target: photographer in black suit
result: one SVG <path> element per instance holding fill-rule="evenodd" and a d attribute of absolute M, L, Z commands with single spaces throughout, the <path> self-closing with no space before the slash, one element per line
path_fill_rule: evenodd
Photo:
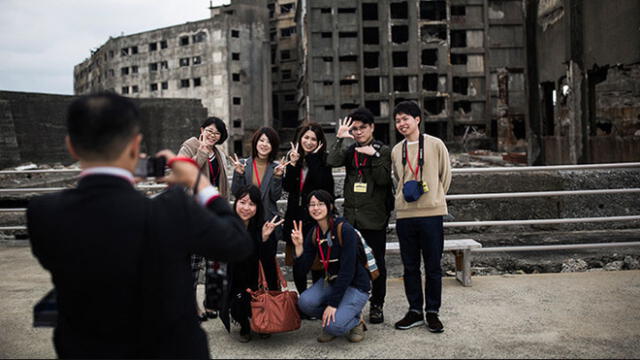
<path fill-rule="evenodd" d="M 33 254 L 50 273 L 57 292 L 58 320 L 54 333 L 55 350 L 61 358 L 107 358 L 209 358 L 207 338 L 197 320 L 189 256 L 194 253 L 225 262 L 241 260 L 251 252 L 253 246 L 240 220 L 233 215 L 226 200 L 218 196 L 217 191 L 188 159 L 175 157 L 170 151 L 161 151 L 158 156 L 166 156 L 173 173 L 165 179 L 171 185 L 196 186 L 194 199 L 180 186 L 170 186 L 168 190 L 151 200 L 135 189 L 132 173 L 138 160 L 141 140 L 138 109 L 129 99 L 108 92 L 81 97 L 73 102 L 68 110 L 66 143 L 70 154 L 79 161 L 83 170 L 77 188 L 33 198 L 28 205 L 27 218 Z"/>

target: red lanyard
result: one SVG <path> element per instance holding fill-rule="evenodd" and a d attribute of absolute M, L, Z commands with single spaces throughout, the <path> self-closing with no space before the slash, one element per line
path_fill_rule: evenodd
<path fill-rule="evenodd" d="M 306 178 L 305 180 L 304 172 L 304 168 L 301 168 L 300 173 L 300 184 L 299 189 L 300 193 L 300 197 L 302 196 L 302 192 L 304 185 Z"/>
<path fill-rule="evenodd" d="M 316 240 L 318 245 L 320 257 L 321 257 L 321 261 L 326 272 L 328 273 L 328 269 L 331 251 L 331 247 L 329 245 L 328 248 L 326 258 L 323 251 L 322 250 L 320 239 L 320 230 L 319 225 L 316 229 Z"/>
<path fill-rule="evenodd" d="M 354 155 L 355 165 L 357 170 L 360 177 L 361 179 L 363 175 L 361 168 L 365 166 L 367 166 L 366 165 L 368 158 L 365 158 L 361 165 L 360 165 L 358 157 L 358 152 L 354 150 Z"/>
<path fill-rule="evenodd" d="M 416 165 L 415 172 L 414 169 L 412 167 L 408 154 L 408 146 L 406 146 L 405 149 L 405 156 L 407 161 L 407 165 L 408 165 L 411 172 L 414 176 L 415 179 L 418 180 L 418 176 L 419 166 Z M 420 154 L 419 155 L 419 151 L 416 157 L 416 163 L 418 163 Z"/>
<path fill-rule="evenodd" d="M 261 188 L 261 181 L 257 167 L 256 161 L 257 160 L 253 159 L 253 167 L 254 173 L 256 177 L 258 185 L 258 188 Z"/>

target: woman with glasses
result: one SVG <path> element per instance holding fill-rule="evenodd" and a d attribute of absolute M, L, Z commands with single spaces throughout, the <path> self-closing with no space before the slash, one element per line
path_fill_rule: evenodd
<path fill-rule="evenodd" d="M 203 121 L 200 127 L 200 131 L 198 137 L 191 137 L 183 143 L 178 153 L 178 156 L 188 157 L 196 161 L 200 170 L 210 181 L 212 185 L 217 187 L 221 196 L 228 199 L 228 182 L 225 169 L 226 159 L 225 154 L 215 146 L 220 145 L 227 139 L 227 130 L 224 122 L 220 119 L 216 117 L 209 117 Z M 213 261 L 207 261 L 200 255 L 194 254 L 192 257 L 192 268 L 194 279 L 194 292 L 196 289 L 200 272 L 205 268 L 205 264 L 209 268 L 215 265 Z M 211 309 L 203 309 L 197 304 L 196 306 L 200 320 L 205 321 L 216 316 L 216 312 Z M 205 282 L 208 283 L 212 280 L 205 275 Z"/>
<path fill-rule="evenodd" d="M 343 218 L 337 217 L 332 195 L 323 190 L 315 190 L 310 193 L 308 203 L 308 212 L 313 221 L 313 227 L 303 236 L 302 221 L 294 222 L 294 228 L 290 234 L 295 251 L 294 272 L 307 273 L 315 258 L 319 258 L 324 270 L 324 277 L 315 282 L 313 286 L 302 293 L 299 298 L 298 306 L 301 311 L 309 316 L 322 318 L 323 333 L 316 339 L 320 342 L 328 342 L 339 336 L 346 335 L 349 341 L 358 342 L 363 340 L 366 327 L 362 318 L 362 310 L 367 302 L 371 285 L 368 271 L 365 267 L 364 251 L 359 237 L 352 226 Z"/>
<path fill-rule="evenodd" d="M 282 239 L 286 242 L 285 265 L 293 266 L 293 246 L 290 236 L 293 222 L 302 220 L 304 234 L 310 229 L 313 221 L 309 216 L 307 209 L 308 196 L 313 190 L 322 189 L 333 195 L 334 191 L 334 181 L 331 169 L 326 163 L 326 142 L 324 132 L 318 123 L 307 123 L 298 128 L 295 143 L 291 143 L 291 149 L 288 154 L 289 160 L 283 182 L 284 190 L 288 192 L 288 198 Z M 294 275 L 294 280 L 298 293 L 302 293 L 307 287 L 307 273 Z M 314 266 L 311 270 L 313 283 L 321 277 L 323 272 L 321 267 Z"/>

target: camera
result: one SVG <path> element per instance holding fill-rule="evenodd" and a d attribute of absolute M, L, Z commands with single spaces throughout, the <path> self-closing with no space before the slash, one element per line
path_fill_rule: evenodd
<path fill-rule="evenodd" d="M 166 157 L 148 157 L 139 159 L 135 171 L 134 176 L 143 178 L 154 177 L 161 177 L 165 176 L 166 161 Z"/>

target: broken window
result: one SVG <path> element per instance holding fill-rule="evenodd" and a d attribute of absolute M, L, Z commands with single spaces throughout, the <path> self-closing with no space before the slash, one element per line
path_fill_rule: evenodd
<path fill-rule="evenodd" d="M 198 65 L 202 63 L 202 61 L 201 56 L 194 56 L 192 59 L 192 64 L 194 65 Z"/>
<path fill-rule="evenodd" d="M 238 38 L 239 38 L 239 34 L 240 36 L 239 30 L 231 30 L 231 37 Z"/>
<path fill-rule="evenodd" d="M 128 75 L 129 73 L 129 67 L 125 67 L 121 68 L 121 75 Z"/>
<path fill-rule="evenodd" d="M 189 66 L 190 59 L 188 58 L 180 58 L 179 61 L 179 66 L 182 67 Z"/>
<path fill-rule="evenodd" d="M 379 31 L 378 27 L 363 27 L 363 44 L 367 45 L 368 44 L 375 45 L 379 44 Z"/>
<path fill-rule="evenodd" d="M 326 86 L 331 86 L 333 85 L 333 81 L 323 81 L 323 85 Z"/>
<path fill-rule="evenodd" d="M 407 76 L 394 76 L 393 79 L 393 87 L 394 91 L 399 92 L 408 92 L 409 90 L 409 77 Z"/>
<path fill-rule="evenodd" d="M 288 94 L 284 95 L 284 101 L 287 102 L 291 102 L 295 101 L 295 95 L 293 94 Z"/>
<path fill-rule="evenodd" d="M 447 123 L 442 121 L 432 122 L 433 121 L 427 122 L 425 120 L 425 132 L 429 135 L 439 138 L 445 141 L 447 140 Z"/>
<path fill-rule="evenodd" d="M 165 81 L 161 83 L 161 88 L 164 90 L 168 89 L 168 81 Z"/>
<path fill-rule="evenodd" d="M 236 154 L 241 157 L 243 156 L 243 141 L 241 140 L 234 140 L 233 144 L 234 146 L 234 154 Z"/>
<path fill-rule="evenodd" d="M 326 14 L 330 14 L 331 12 L 331 8 L 322 8 L 320 9 L 321 13 Z"/>
<path fill-rule="evenodd" d="M 338 13 L 341 14 L 347 14 L 352 13 L 350 14 L 355 14 L 357 10 L 356 8 L 338 8 Z"/>
<path fill-rule="evenodd" d="M 465 54 L 451 54 L 451 64 L 454 65 L 466 65 L 468 60 L 467 55 Z"/>
<path fill-rule="evenodd" d="M 408 6 L 407 2 L 394 2 L 390 3 L 390 17 L 393 19 L 407 19 L 408 17 Z"/>
<path fill-rule="evenodd" d="M 344 62 L 356 62 L 358 58 L 358 56 L 356 55 L 344 55 L 346 56 L 341 56 L 339 57 L 339 61 Z"/>
<path fill-rule="evenodd" d="M 114 52 L 115 51 L 111 50 L 109 52 L 109 58 L 113 58 L 114 56 Z"/>
<path fill-rule="evenodd" d="M 436 49 L 423 49 L 422 52 L 421 59 L 421 63 L 422 65 L 431 66 L 437 66 L 438 60 L 438 50 Z"/>
<path fill-rule="evenodd" d="M 287 60 L 291 58 L 290 54 L 290 50 L 282 50 L 280 54 L 281 61 L 282 60 Z"/>
<path fill-rule="evenodd" d="M 190 80 L 188 79 L 181 79 L 180 82 L 180 88 L 188 88 L 190 85 Z"/>
<path fill-rule="evenodd" d="M 275 4 L 271 3 L 267 5 L 269 12 L 269 18 L 273 18 L 275 14 Z"/>
<path fill-rule="evenodd" d="M 277 50 L 276 52 L 277 46 L 276 47 L 275 45 L 271 47 L 271 62 L 272 64 L 276 63 L 276 58 Z"/>
<path fill-rule="evenodd" d="M 276 39 L 277 32 L 276 30 L 272 30 L 271 32 L 270 30 L 270 41 L 275 41 Z"/>
<path fill-rule="evenodd" d="M 132 48 L 131 46 L 131 54 L 138 54 L 138 48 L 137 46 L 133 46 Z"/>
<path fill-rule="evenodd" d="M 291 11 L 294 7 L 294 3 L 289 3 L 285 4 L 282 4 L 280 7 L 280 12 L 281 14 L 285 14 L 291 12 Z"/>
<path fill-rule="evenodd" d="M 131 67 L 131 73 L 136 74 L 138 73 L 138 66 L 134 65 L 132 66 Z"/>
<path fill-rule="evenodd" d="M 236 61 L 240 60 L 240 53 L 238 53 L 234 52 L 233 54 L 232 52 L 232 60 Z"/>
<path fill-rule="evenodd" d="M 380 83 L 380 77 L 378 76 L 365 76 L 364 79 L 364 92 L 367 93 L 379 93 L 381 88 Z"/>
<path fill-rule="evenodd" d="M 192 36 L 192 42 L 195 43 L 204 42 L 206 39 L 206 33 L 203 31 L 201 31 Z"/>
<path fill-rule="evenodd" d="M 392 59 L 393 67 L 407 67 L 408 65 L 408 52 L 404 51 L 394 51 L 392 54 Z"/>
<path fill-rule="evenodd" d="M 278 68 L 277 66 L 273 66 L 272 69 L 272 73 L 274 74 L 278 72 Z"/>
<path fill-rule="evenodd" d="M 129 92 L 129 87 L 127 86 L 123 86 L 121 89 L 121 93 L 124 94 L 128 94 Z"/>
<path fill-rule="evenodd" d="M 152 42 L 154 43 L 149 43 L 149 51 L 157 51 L 158 47 L 158 46 L 157 42 Z"/>
<path fill-rule="evenodd" d="M 181 36 L 179 40 L 180 45 L 183 46 L 189 45 L 189 36 Z"/>
<path fill-rule="evenodd" d="M 428 114 L 433 115 L 438 115 L 442 113 L 445 109 L 445 98 L 443 97 L 434 97 L 432 98 L 425 98 L 423 104 L 424 102 L 424 108 L 427 112 Z"/>
<path fill-rule="evenodd" d="M 364 61 L 364 65 L 363 63 L 364 68 L 371 69 L 380 67 L 379 66 L 379 52 L 365 52 L 363 53 Z"/>
<path fill-rule="evenodd" d="M 464 6 L 459 5 L 455 6 L 451 6 L 450 8 L 451 16 L 453 17 L 455 16 L 462 17 L 466 15 L 466 7 Z"/>
<path fill-rule="evenodd" d="M 362 19 L 365 21 L 374 21 L 378 20 L 378 4 L 376 3 L 363 3 L 362 6 Z"/>
<path fill-rule="evenodd" d="M 280 29 L 280 33 L 281 37 L 290 37 L 291 35 L 296 33 L 296 27 L 294 26 L 290 27 Z"/>
<path fill-rule="evenodd" d="M 326 57 L 322 57 L 322 60 L 325 62 L 333 62 L 333 57 L 329 56 L 324 56 Z"/>
<path fill-rule="evenodd" d="M 438 74 L 426 73 L 423 76 L 423 89 L 427 91 L 438 91 Z"/>
<path fill-rule="evenodd" d="M 233 127 L 236 128 L 241 128 L 242 124 L 242 123 L 241 119 L 237 119 L 233 120 Z"/>
<path fill-rule="evenodd" d="M 122 48 L 121 51 L 121 56 L 128 56 L 129 54 L 129 48 Z"/>
<path fill-rule="evenodd" d="M 342 38 L 354 38 L 358 36 L 358 33 L 356 32 L 339 32 L 339 37 Z"/>
<path fill-rule="evenodd" d="M 368 100 L 370 101 L 365 101 L 365 108 L 366 108 L 371 111 L 371 113 L 375 116 L 381 116 L 381 101 L 377 100 Z"/>
<path fill-rule="evenodd" d="M 471 111 L 471 102 L 467 101 L 457 101 L 453 103 L 453 107 L 454 111 L 458 112 L 459 111 L 465 113 L 470 113 Z"/>
<path fill-rule="evenodd" d="M 424 20 L 438 21 L 442 21 L 446 20 L 446 1 L 420 1 L 420 18 Z"/>
<path fill-rule="evenodd" d="M 453 77 L 452 80 L 452 89 L 454 93 L 456 93 L 464 95 L 468 95 L 468 89 L 469 83 L 468 78 L 460 77 Z"/>
<path fill-rule="evenodd" d="M 451 33 L 451 46 L 452 48 L 459 47 L 466 47 L 467 45 L 466 32 L 465 30 L 452 30 Z"/>
<path fill-rule="evenodd" d="M 331 38 L 332 36 L 332 32 L 322 32 L 321 35 L 322 38 Z"/>
<path fill-rule="evenodd" d="M 161 40 L 160 43 L 160 48 L 163 49 L 167 48 L 168 46 L 168 44 L 166 40 Z"/>
<path fill-rule="evenodd" d="M 346 110 L 351 110 L 355 109 L 359 107 L 359 105 L 355 103 L 344 103 L 342 104 L 341 105 L 341 109 Z"/>
<path fill-rule="evenodd" d="M 161 61 L 160 64 L 160 68 L 161 70 L 166 69 L 168 69 L 168 62 L 166 61 Z"/>
<path fill-rule="evenodd" d="M 409 39 L 409 33 L 408 26 L 404 25 L 395 25 L 391 27 L 392 37 L 392 42 L 398 44 L 407 42 Z"/>
<path fill-rule="evenodd" d="M 241 81 L 240 80 L 240 74 L 238 73 L 233 73 L 232 76 L 232 81 L 237 82 Z"/>
<path fill-rule="evenodd" d="M 153 83 L 151 84 L 150 85 L 150 91 L 157 91 L 158 89 L 158 85 L 157 83 Z"/>
<path fill-rule="evenodd" d="M 193 85 L 194 87 L 198 87 L 201 86 L 201 78 L 199 77 L 195 78 L 193 78 Z"/>
<path fill-rule="evenodd" d="M 447 40 L 447 29 L 446 25 L 425 25 L 420 28 L 420 32 L 421 40 L 426 43 L 435 42 L 441 42 Z"/>
<path fill-rule="evenodd" d="M 340 80 L 340 85 L 343 86 L 353 85 L 358 83 L 358 80 L 356 79 L 342 79 L 344 80 Z"/>
<path fill-rule="evenodd" d="M 108 72 L 109 70 L 109 75 L 110 77 L 114 77 L 115 76 L 115 72 L 114 69 L 109 69 Z"/>
<path fill-rule="evenodd" d="M 139 91 L 139 87 L 137 85 L 133 85 L 132 88 L 132 93 L 138 93 Z"/>
<path fill-rule="evenodd" d="M 240 97 L 233 97 L 233 105 L 241 105 L 242 100 L 241 99 Z"/>
<path fill-rule="evenodd" d="M 324 108 L 324 110 L 330 111 L 328 110 L 334 110 L 335 108 L 335 106 L 333 105 L 325 105 Z"/>
<path fill-rule="evenodd" d="M 282 75 L 282 80 L 286 80 L 291 79 L 292 74 L 291 70 L 282 70 L 281 77 Z"/>

